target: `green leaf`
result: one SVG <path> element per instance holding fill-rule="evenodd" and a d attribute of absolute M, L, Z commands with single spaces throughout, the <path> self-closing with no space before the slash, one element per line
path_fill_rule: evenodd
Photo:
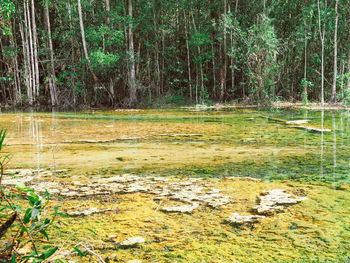
<path fill-rule="evenodd" d="M 24 220 L 24 224 L 25 224 L 29 223 L 31 216 L 31 210 L 33 209 L 29 208 L 28 208 L 25 213 Z"/>
<path fill-rule="evenodd" d="M 13 253 L 12 257 L 10 262 L 13 263 L 17 262 L 16 261 L 16 253 Z"/>
<path fill-rule="evenodd" d="M 54 248 L 49 249 L 42 253 L 38 258 L 42 260 L 48 259 L 51 256 L 57 251 L 58 247 L 54 247 Z"/>
<path fill-rule="evenodd" d="M 73 247 L 73 249 L 77 251 L 80 257 L 81 256 L 82 258 L 83 254 L 82 251 L 76 247 Z"/>
<path fill-rule="evenodd" d="M 48 241 L 49 239 L 49 237 L 46 231 L 44 230 L 42 230 L 39 232 L 45 236 Z"/>
<path fill-rule="evenodd" d="M 67 215 L 62 213 L 58 213 L 56 214 L 64 217 L 70 217 Z"/>
<path fill-rule="evenodd" d="M 86 229 L 88 230 L 94 234 L 95 235 L 97 235 L 97 233 L 93 230 L 89 228 Z"/>

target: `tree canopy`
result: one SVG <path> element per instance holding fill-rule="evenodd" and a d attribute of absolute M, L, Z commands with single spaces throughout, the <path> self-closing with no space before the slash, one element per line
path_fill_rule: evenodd
<path fill-rule="evenodd" d="M 304 101 L 321 101 L 324 96 L 325 101 L 341 102 L 349 100 L 350 78 L 350 6 L 348 0 L 302 0 L 284 1 L 266 0 L 262 1 L 192 0 L 188 1 L 140 0 L 104 1 L 84 0 L 15 0 L 2 0 L 0 4 L 0 94 L 1 103 L 9 105 L 47 105 L 67 107 L 88 106 L 115 106 L 126 107 L 151 105 L 155 103 L 187 104 L 237 101 L 265 104 L 275 100 Z"/>

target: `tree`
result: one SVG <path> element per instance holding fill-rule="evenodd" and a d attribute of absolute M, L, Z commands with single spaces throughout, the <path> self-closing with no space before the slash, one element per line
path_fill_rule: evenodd
<path fill-rule="evenodd" d="M 324 70 L 324 54 L 325 44 L 326 26 L 325 17 L 321 15 L 321 11 L 320 0 L 318 0 L 318 19 L 319 33 L 321 44 L 321 102 L 322 108 L 324 105 L 324 81 L 325 77 Z M 324 5 L 324 9 L 322 10 L 323 14 L 327 8 L 327 0 L 325 0 Z M 323 22 L 321 21 L 324 20 Z"/>
<path fill-rule="evenodd" d="M 55 67 L 54 58 L 54 54 L 52 42 L 51 29 L 50 19 L 49 10 L 49 6 L 48 1 L 50 0 L 45 0 L 45 12 L 46 22 L 47 32 L 49 51 L 50 65 L 48 81 L 49 81 L 49 86 L 52 106 L 55 106 L 59 104 L 58 98 L 57 97 L 56 78 Z"/>
<path fill-rule="evenodd" d="M 135 104 L 136 100 L 136 87 L 137 89 L 136 83 L 135 62 L 134 44 L 133 25 L 133 7 L 132 0 L 128 0 L 128 15 L 130 20 L 129 23 L 128 30 L 129 50 L 130 61 L 128 62 L 130 63 L 129 68 L 129 105 L 132 106 Z"/>
<path fill-rule="evenodd" d="M 336 94 L 337 76 L 337 58 L 338 60 L 337 51 L 337 40 L 338 22 L 338 16 L 339 18 L 338 9 L 338 0 L 336 0 L 335 5 L 335 13 L 336 17 L 335 20 L 334 39 L 334 61 L 333 78 L 332 93 L 331 98 L 331 102 L 334 103 L 336 102 Z"/>

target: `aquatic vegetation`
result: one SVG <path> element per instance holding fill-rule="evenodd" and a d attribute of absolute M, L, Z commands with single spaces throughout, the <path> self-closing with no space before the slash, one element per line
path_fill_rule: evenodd
<path fill-rule="evenodd" d="M 50 244 L 68 239 L 61 253 L 80 263 L 79 253 L 70 248 L 79 243 L 91 245 L 86 247 L 106 260 L 126 261 L 137 259 L 147 262 L 295 262 L 347 262 L 350 249 L 350 206 L 349 170 L 350 156 L 348 149 L 350 141 L 349 116 L 348 111 L 332 112 L 285 110 L 231 109 L 216 110 L 211 108 L 198 111 L 187 109 L 175 109 L 70 113 L 4 113 L 0 118 L 0 124 L 11 131 L 6 148 L 9 153 L 14 153 L 11 165 L 18 168 L 28 168 L 26 179 L 41 173 L 40 185 L 35 180 L 23 181 L 40 191 L 49 190 L 65 199 L 63 210 L 72 217 L 62 220 L 61 225 L 68 224 L 63 230 L 50 230 Z M 237 227 L 227 222 L 229 216 L 235 213 L 241 216 L 254 215 L 253 208 L 259 205 L 258 198 L 262 192 L 275 189 L 284 189 L 295 198 L 308 198 L 303 202 L 282 208 L 284 212 L 259 218 L 259 222 Z M 290 127 L 283 122 L 270 121 L 267 117 L 289 121 L 309 120 L 306 125 L 320 129 L 328 129 L 332 132 L 315 133 Z M 217 207 L 195 198 L 206 198 L 208 193 L 229 198 L 230 202 Z M 153 193 L 166 191 L 166 180 L 177 182 L 193 182 L 189 185 L 168 187 L 174 193 L 161 198 Z M 121 242 L 133 237 L 143 237 L 145 242 L 135 247 L 120 247 Z M 126 173 L 142 179 L 136 182 L 123 181 Z M 161 211 L 165 207 L 171 210 L 184 209 L 186 213 Z M 54 156 L 57 167 L 53 167 L 53 145 L 55 149 Z M 58 205 L 63 205 L 59 199 L 50 201 Z M 193 191 L 204 185 L 211 186 L 202 188 L 198 193 Z M 118 192 L 107 187 L 118 187 Z M 203 185 L 193 183 L 200 179 Z M 78 246 L 85 256 L 84 247 Z M 19 171 L 16 181 L 22 177 Z"/>

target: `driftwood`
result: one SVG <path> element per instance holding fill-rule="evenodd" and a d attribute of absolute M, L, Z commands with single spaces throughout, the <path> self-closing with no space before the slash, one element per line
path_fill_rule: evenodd
<path fill-rule="evenodd" d="M 5 234 L 8 228 L 10 228 L 13 223 L 16 219 L 17 217 L 17 213 L 14 213 L 5 223 L 0 226 L 0 238 Z"/>
<path fill-rule="evenodd" d="M 329 129 L 323 129 L 312 127 L 300 125 L 303 124 L 305 124 L 310 121 L 308 120 L 294 120 L 290 121 L 278 118 L 275 118 L 267 116 L 260 116 L 263 118 L 277 122 L 280 122 L 285 124 L 289 126 L 288 127 L 292 128 L 301 129 L 311 132 L 315 132 L 319 133 L 326 132 L 331 132 L 331 130 Z"/>

